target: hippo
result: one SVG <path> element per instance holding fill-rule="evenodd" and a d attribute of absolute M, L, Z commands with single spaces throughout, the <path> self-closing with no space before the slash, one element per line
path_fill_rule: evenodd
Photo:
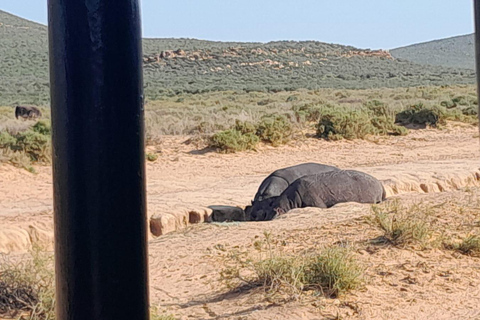
<path fill-rule="evenodd" d="M 270 207 L 273 198 L 279 196 L 293 182 L 302 176 L 332 171 L 340 170 L 338 167 L 315 163 L 304 163 L 286 168 L 279 169 L 270 174 L 261 184 L 257 192 L 251 205 L 245 208 L 245 212 L 248 220 L 255 211 Z"/>
<path fill-rule="evenodd" d="M 41 111 L 36 107 L 34 106 L 16 106 L 15 111 L 15 116 L 17 120 L 21 116 L 24 120 L 29 119 L 33 119 L 40 118 L 42 115 Z"/>
<path fill-rule="evenodd" d="M 336 167 L 317 163 L 304 163 L 301 164 L 277 170 L 270 174 L 261 184 L 254 198 L 254 201 L 262 201 L 269 198 L 278 196 L 294 181 L 303 176 L 326 172 L 340 169 Z"/>
<path fill-rule="evenodd" d="M 245 213 L 243 209 L 238 207 L 231 206 L 217 205 L 213 205 L 208 207 L 212 210 L 212 214 L 211 218 L 213 222 L 239 221 L 246 221 Z"/>
<path fill-rule="evenodd" d="M 278 215 L 283 214 L 294 208 L 314 207 L 325 208 L 329 208 L 339 203 L 348 202 L 369 203 L 373 204 L 383 202 L 386 198 L 386 192 L 381 182 L 375 178 L 365 173 L 353 170 L 334 170 L 327 172 L 304 176 L 296 180 L 279 196 L 272 198 L 257 211 L 252 210 L 250 219 L 258 221 L 272 220 Z"/>

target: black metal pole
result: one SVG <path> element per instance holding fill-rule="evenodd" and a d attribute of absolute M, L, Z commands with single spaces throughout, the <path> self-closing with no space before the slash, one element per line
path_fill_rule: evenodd
<path fill-rule="evenodd" d="M 474 0 L 474 9 L 475 31 L 475 45 L 476 67 L 477 87 L 477 99 L 480 103 L 480 0 Z M 480 112 L 478 112 L 479 121 L 480 119 Z"/>
<path fill-rule="evenodd" d="M 143 108 L 141 55 L 141 36 L 138 0 L 48 0 L 53 144 L 53 159 L 57 320 L 148 320 L 148 285 L 147 266 Z"/>

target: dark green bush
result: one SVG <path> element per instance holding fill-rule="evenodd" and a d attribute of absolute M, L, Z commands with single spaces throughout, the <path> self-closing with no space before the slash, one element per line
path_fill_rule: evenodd
<path fill-rule="evenodd" d="M 364 106 L 369 110 L 376 116 L 388 116 L 387 105 L 380 101 L 376 100 L 372 100 L 365 103 Z"/>
<path fill-rule="evenodd" d="M 0 148 L 8 148 L 10 149 L 14 144 L 15 146 L 16 141 L 15 137 L 14 137 L 7 132 L 5 130 L 4 132 L 0 132 Z"/>
<path fill-rule="evenodd" d="M 333 110 L 322 115 L 317 126 L 317 136 L 323 138 L 334 140 L 339 140 L 343 138 L 350 140 L 353 139 L 363 139 L 369 134 L 374 134 L 376 131 L 369 118 L 368 114 L 357 111 L 344 112 L 337 110 Z"/>
<path fill-rule="evenodd" d="M 51 135 L 51 123 L 46 121 L 38 121 L 32 128 L 33 131 L 39 133 L 43 135 L 47 135 L 47 136 Z"/>
<path fill-rule="evenodd" d="M 19 133 L 16 137 L 17 140 L 15 146 L 11 149 L 22 151 L 29 155 L 33 162 L 42 162 L 49 163 L 51 159 L 51 140 L 50 136 L 46 135 L 33 131 L 28 130 L 24 132 Z"/>
<path fill-rule="evenodd" d="M 234 129 L 230 129 L 216 133 L 210 139 L 209 143 L 209 147 L 215 148 L 222 152 L 228 153 L 247 150 L 254 150 L 260 139 L 253 133 L 248 133 L 244 134 L 240 131 Z"/>
<path fill-rule="evenodd" d="M 262 141 L 270 143 L 274 146 L 276 146 L 287 143 L 291 139 L 292 131 L 292 126 L 289 120 L 285 116 L 281 115 L 269 115 L 262 117 L 260 122 L 257 126 L 257 130 L 256 134 Z"/>
<path fill-rule="evenodd" d="M 409 108 L 396 114 L 395 121 L 396 123 L 407 124 L 415 124 L 428 125 L 436 127 L 446 124 L 447 118 L 454 119 L 456 118 L 456 112 L 451 112 L 450 115 L 447 115 L 446 109 L 436 106 L 426 106 L 421 103 L 419 103 L 409 107 Z"/>
<path fill-rule="evenodd" d="M 233 129 L 238 131 L 242 133 L 243 134 L 256 134 L 257 129 L 255 125 L 253 123 L 246 121 L 243 122 L 237 119 L 235 122 L 235 125 Z"/>
<path fill-rule="evenodd" d="M 14 135 L 12 135 L 5 131 L 0 132 L 0 148 L 10 150 L 15 153 L 19 152 L 29 156 L 31 162 L 35 162 L 50 163 L 51 159 L 51 130 L 50 123 L 45 121 L 38 121 L 34 126 L 27 130 L 18 133 Z"/>
<path fill-rule="evenodd" d="M 388 116 L 386 106 L 377 104 L 369 104 L 366 108 L 354 110 L 349 110 L 342 108 L 329 108 L 324 110 L 321 115 L 317 127 L 317 137 L 333 140 L 338 140 L 343 138 L 348 139 L 362 139 L 369 135 L 404 135 L 408 133 L 408 130 L 400 128 L 394 124 L 393 117 Z"/>
<path fill-rule="evenodd" d="M 319 121 L 321 114 L 322 110 L 327 108 L 332 108 L 332 106 L 327 104 L 326 105 L 309 103 L 301 106 L 296 106 L 292 107 L 292 109 L 297 117 L 297 121 L 301 122 L 306 121 L 311 122 L 315 122 Z"/>
<path fill-rule="evenodd" d="M 468 97 L 464 96 L 458 96 L 454 98 L 453 97 L 452 102 L 457 105 L 466 106 L 470 105 L 471 100 Z"/>

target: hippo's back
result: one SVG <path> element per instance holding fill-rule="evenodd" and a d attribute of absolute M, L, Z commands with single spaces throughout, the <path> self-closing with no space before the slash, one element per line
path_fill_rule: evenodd
<path fill-rule="evenodd" d="M 299 178 L 305 176 L 318 174 L 326 172 L 340 170 L 338 167 L 315 163 L 305 163 L 285 168 L 279 169 L 270 174 L 261 184 L 255 196 L 254 202 L 259 201 L 278 196 L 292 183 Z"/>
<path fill-rule="evenodd" d="M 322 200 L 327 208 L 342 202 L 374 203 L 378 203 L 385 200 L 385 190 L 381 182 L 372 176 L 366 173 L 354 170 L 338 170 L 336 171 L 326 172 L 318 174 L 302 177 L 292 184 L 293 188 L 301 189 L 301 193 L 305 193 L 304 197 L 309 199 L 309 195 Z"/>

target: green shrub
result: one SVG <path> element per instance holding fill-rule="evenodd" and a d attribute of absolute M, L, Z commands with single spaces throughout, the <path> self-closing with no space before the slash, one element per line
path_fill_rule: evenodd
<path fill-rule="evenodd" d="M 396 201 L 383 207 L 379 206 L 372 206 L 372 210 L 374 214 L 374 222 L 384 233 L 382 238 L 386 242 L 398 246 L 403 246 L 413 244 L 418 244 L 425 245 L 432 233 L 427 222 L 415 216 L 416 207 L 407 208 L 401 207 Z"/>
<path fill-rule="evenodd" d="M 317 136 L 323 138 L 334 140 L 339 140 L 343 138 L 350 140 L 353 139 L 363 139 L 369 134 L 376 132 L 375 128 L 372 124 L 367 114 L 356 111 L 343 112 L 336 110 L 322 115 L 317 125 Z"/>
<path fill-rule="evenodd" d="M 47 136 L 37 132 L 28 130 L 24 132 L 19 133 L 16 137 L 17 141 L 13 149 L 24 152 L 29 155 L 33 162 L 38 162 L 51 163 L 51 140 L 50 136 Z"/>
<path fill-rule="evenodd" d="M 158 155 L 154 153 L 146 153 L 146 159 L 151 162 L 156 161 L 158 159 Z"/>
<path fill-rule="evenodd" d="M 363 269 L 358 264 L 352 253 L 349 249 L 341 247 L 330 247 L 323 250 L 318 254 L 312 256 L 305 268 L 305 276 L 307 285 L 313 288 L 322 288 L 323 293 L 330 297 L 334 297 L 351 290 L 355 289 L 361 285 L 361 280 Z"/>
<path fill-rule="evenodd" d="M 454 103 L 456 105 L 466 106 L 470 105 L 470 99 L 469 99 L 465 96 L 458 96 L 452 99 L 452 103 Z"/>
<path fill-rule="evenodd" d="M 388 116 L 387 105 L 382 102 L 378 100 L 372 100 L 365 103 L 364 102 L 364 106 L 376 116 Z"/>
<path fill-rule="evenodd" d="M 210 139 L 209 143 L 209 147 L 215 148 L 222 152 L 228 153 L 241 151 L 248 150 L 254 150 L 259 141 L 258 137 L 252 133 L 243 134 L 242 132 L 234 129 L 230 129 L 216 133 Z"/>
<path fill-rule="evenodd" d="M 270 115 L 262 117 L 262 118 L 257 126 L 257 136 L 263 141 L 270 143 L 274 146 L 276 146 L 287 143 L 291 139 L 292 131 L 292 126 L 289 120 L 285 116 L 281 115 Z"/>
<path fill-rule="evenodd" d="M 8 161 L 14 164 L 22 167 L 29 168 L 31 162 L 51 163 L 51 130 L 50 123 L 45 121 L 39 121 L 29 129 L 19 132 L 13 135 L 5 131 L 0 132 L 0 149 L 3 149 L 3 153 L 9 155 Z M 27 162 L 25 157 L 28 156 L 29 160 Z"/>
<path fill-rule="evenodd" d="M 411 106 L 407 109 L 396 114 L 395 121 L 396 123 L 409 124 L 418 124 L 434 126 L 444 125 L 446 122 L 446 114 L 445 110 L 440 107 L 435 106 L 431 107 L 426 107 L 421 103 Z"/>
<path fill-rule="evenodd" d="M 466 116 L 477 116 L 478 114 L 478 107 L 475 107 L 471 106 L 466 108 L 461 109 L 462 114 Z"/>
<path fill-rule="evenodd" d="M 0 264 L 0 311 L 12 314 L 23 312 L 28 312 L 27 318 L 23 317 L 19 319 L 40 320 L 51 320 L 55 319 L 55 293 L 53 263 L 53 255 L 50 254 L 36 246 L 30 251 L 30 255 L 27 259 L 20 262 L 13 262 L 6 257 Z"/>
<path fill-rule="evenodd" d="M 12 146 L 16 144 L 16 140 L 15 137 L 14 137 L 7 132 L 5 131 L 1 132 L 0 133 L 0 148 L 6 148 L 11 149 Z"/>
<path fill-rule="evenodd" d="M 308 121 L 309 122 L 315 122 L 319 121 L 322 111 L 322 109 L 328 108 L 332 108 L 332 106 L 328 105 L 321 105 L 310 103 L 311 104 L 307 104 L 300 106 L 296 106 L 292 107 L 292 109 L 297 117 L 297 121 L 300 122 Z"/>
<path fill-rule="evenodd" d="M 32 128 L 33 131 L 39 133 L 43 135 L 50 136 L 51 134 L 51 123 L 46 121 L 38 121 Z"/>
<path fill-rule="evenodd" d="M 257 129 L 255 125 L 252 123 L 247 121 L 243 121 L 243 122 L 237 119 L 235 122 L 235 127 L 234 125 L 233 129 L 238 131 L 242 133 L 243 134 L 256 134 Z"/>

